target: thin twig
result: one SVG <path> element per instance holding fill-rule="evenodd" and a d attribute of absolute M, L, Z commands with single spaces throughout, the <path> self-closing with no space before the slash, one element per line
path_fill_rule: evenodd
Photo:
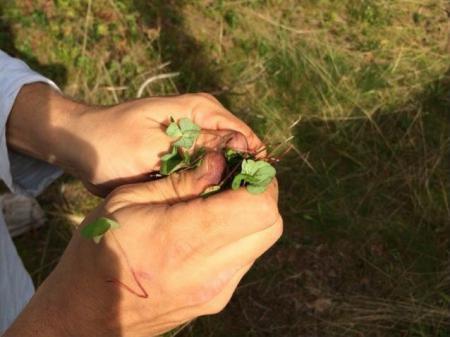
<path fill-rule="evenodd" d="M 91 13 L 92 5 L 92 0 L 89 0 L 88 2 L 88 6 L 85 18 L 84 28 L 84 32 L 82 50 L 82 57 L 86 56 L 85 55 L 87 43 L 88 35 L 89 21 Z"/>
<path fill-rule="evenodd" d="M 53 226 L 49 226 L 49 228 L 47 232 L 46 241 L 45 239 L 44 248 L 41 257 L 39 266 L 39 270 L 41 270 L 41 271 L 38 275 L 37 280 L 37 284 L 40 285 L 42 281 L 42 270 L 44 269 L 44 265 L 47 255 L 49 245 L 50 241 L 50 238 L 52 234 L 53 228 Z"/>
<path fill-rule="evenodd" d="M 85 18 L 84 26 L 83 41 L 81 55 L 81 59 L 84 59 L 86 53 L 86 49 L 88 37 L 89 21 L 91 14 L 92 4 L 92 0 L 89 0 Z M 75 84 L 78 85 L 79 76 L 81 71 L 81 68 L 77 73 Z"/>
<path fill-rule="evenodd" d="M 180 73 L 178 72 L 172 72 L 174 73 L 161 74 L 153 76 L 149 78 L 145 81 L 143 82 L 138 91 L 136 97 L 139 98 L 142 96 L 143 92 L 148 85 L 153 82 L 159 80 L 163 79 L 167 79 L 179 76 Z"/>
<path fill-rule="evenodd" d="M 102 60 L 101 63 L 102 67 L 105 72 L 107 79 L 111 87 L 114 87 L 114 84 L 112 79 L 104 62 Z M 116 93 L 117 92 L 113 90 L 109 92 L 111 92 L 115 102 L 117 104 L 120 102 L 118 97 Z"/>
<path fill-rule="evenodd" d="M 128 86 L 116 86 L 118 87 L 110 86 L 104 86 L 106 87 L 102 87 L 99 89 L 103 89 L 107 91 L 123 91 L 128 89 Z"/>

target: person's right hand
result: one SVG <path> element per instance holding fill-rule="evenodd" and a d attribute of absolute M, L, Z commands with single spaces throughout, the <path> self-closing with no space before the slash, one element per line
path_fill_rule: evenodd
<path fill-rule="evenodd" d="M 178 174 L 156 181 L 119 187 L 84 221 L 83 226 L 101 216 L 106 216 L 119 222 L 122 227 L 108 232 L 99 244 L 82 237 L 76 232 L 58 266 L 40 288 L 20 317 L 5 336 L 90 336 L 156 336 L 198 316 L 217 313 L 225 307 L 241 279 L 257 258 L 273 245 L 282 233 L 282 220 L 277 207 L 278 194 L 276 181 L 272 182 L 267 191 L 258 195 L 252 195 L 243 188 L 236 191 L 228 190 L 205 198 L 197 197 L 207 186 L 218 183 L 225 163 L 221 155 L 213 153 L 207 156 L 203 165 L 194 171 Z"/>

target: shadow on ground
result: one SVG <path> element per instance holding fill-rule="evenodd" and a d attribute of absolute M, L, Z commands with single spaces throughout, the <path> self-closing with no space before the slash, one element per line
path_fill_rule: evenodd
<path fill-rule="evenodd" d="M 228 97 L 223 92 L 220 66 L 216 64 L 210 56 L 206 46 L 200 43 L 195 37 L 191 35 L 187 26 L 183 12 L 188 5 L 188 1 L 182 0 L 156 0 L 151 2 L 143 0 L 134 0 L 134 6 L 141 16 L 144 27 L 155 29 L 160 29 L 160 36 L 158 48 L 160 49 L 162 60 L 171 62 L 170 69 L 181 73 L 179 78 L 178 87 L 182 93 L 191 92 L 198 92 L 202 91 L 216 93 L 216 95 L 225 106 L 228 102 Z"/>
<path fill-rule="evenodd" d="M 281 191 L 281 207 L 285 222 L 285 232 L 281 241 L 267 254 L 256 263 L 223 313 L 216 316 L 199 319 L 182 332 L 180 336 L 284 336 L 288 337 L 368 335 L 415 336 L 414 331 L 427 331 L 428 335 L 441 336 L 449 327 L 448 302 L 442 294 L 450 288 L 448 257 L 450 230 L 450 212 L 448 201 L 450 185 L 450 77 L 448 73 L 444 79 L 432 84 L 411 102 L 422 102 L 417 106 L 406 106 L 394 114 L 376 113 L 372 121 L 364 119 L 325 122 L 317 119 L 302 121 L 295 130 L 296 145 L 307 157 L 312 169 L 296 155 L 290 155 L 278 168 Z M 433 316 L 429 308 L 444 313 Z M 406 304 L 400 310 L 399 303 Z"/>
<path fill-rule="evenodd" d="M 51 79 L 63 89 L 67 83 L 67 70 L 63 64 L 42 64 L 32 55 L 21 51 L 16 48 L 15 39 L 12 27 L 12 23 L 7 21 L 4 16 L 2 6 L 0 3 L 0 49 L 12 56 L 20 59 L 27 63 L 31 68 Z"/>

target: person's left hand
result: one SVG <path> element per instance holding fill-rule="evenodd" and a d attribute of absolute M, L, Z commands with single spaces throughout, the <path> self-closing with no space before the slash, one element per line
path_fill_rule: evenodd
<path fill-rule="evenodd" d="M 68 172 L 81 179 L 90 191 L 103 196 L 119 185 L 148 180 L 151 172 L 159 170 L 160 157 L 169 151 L 172 143 L 177 140 L 166 135 L 165 130 L 172 116 L 175 120 L 188 117 L 202 129 L 196 145 L 215 150 L 228 146 L 243 151 L 258 152 L 265 147 L 249 127 L 225 108 L 210 94 L 189 94 L 177 96 L 147 98 L 128 102 L 109 107 L 95 107 L 76 102 L 62 95 L 46 84 L 32 83 L 23 87 L 17 96 L 8 120 L 6 133 L 8 146 L 17 151 L 59 166 Z"/>
<path fill-rule="evenodd" d="M 94 150 L 92 154 L 85 157 L 80 156 L 80 164 L 77 168 L 76 172 L 90 190 L 97 194 L 102 194 L 121 184 L 146 180 L 150 172 L 159 170 L 161 154 L 168 153 L 172 142 L 176 140 L 166 135 L 165 130 L 172 116 L 175 120 L 185 117 L 189 118 L 203 129 L 196 145 L 216 150 L 227 145 L 245 151 L 257 151 L 264 146 L 259 139 L 249 127 L 221 105 L 213 96 L 206 94 L 188 94 L 179 96 L 148 98 L 129 102 L 106 108 L 94 108 L 86 110 L 80 117 L 77 126 L 76 135 L 90 145 Z"/>

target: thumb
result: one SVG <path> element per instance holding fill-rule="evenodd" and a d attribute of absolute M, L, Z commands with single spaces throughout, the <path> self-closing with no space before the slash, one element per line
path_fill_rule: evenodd
<path fill-rule="evenodd" d="M 242 152 L 248 152 L 248 145 L 247 140 L 243 134 L 239 132 L 231 130 L 210 130 L 204 129 L 200 134 L 196 142 L 195 148 L 204 148 L 215 151 L 220 151 L 225 148 L 231 148 L 237 151 Z"/>
<path fill-rule="evenodd" d="M 210 152 L 203 158 L 202 163 L 198 168 L 191 170 L 187 170 L 172 174 L 162 179 L 148 182 L 130 185 L 126 189 L 133 194 L 133 199 L 137 202 L 158 204 L 156 203 L 173 204 L 182 201 L 188 200 L 197 197 L 204 192 L 207 187 L 218 184 L 221 180 L 222 175 L 226 164 L 223 155 L 217 152 Z"/>

